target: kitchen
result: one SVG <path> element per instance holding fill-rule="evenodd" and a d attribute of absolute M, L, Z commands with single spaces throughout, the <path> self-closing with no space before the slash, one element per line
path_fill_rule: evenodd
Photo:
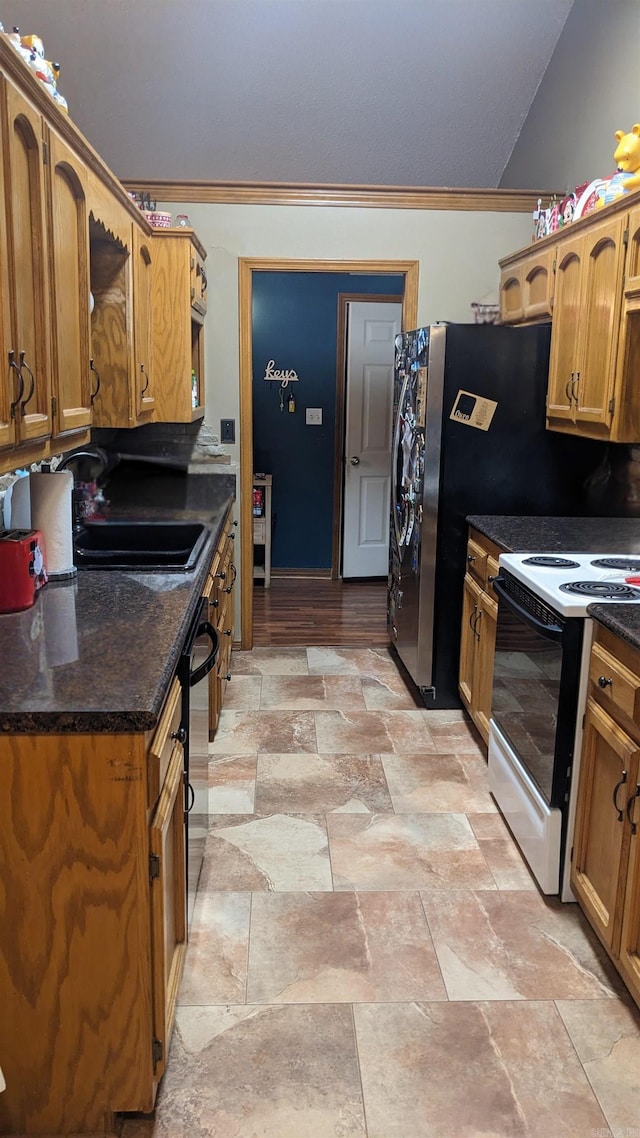
<path fill-rule="evenodd" d="M 320 216 L 319 227 L 324 229 L 324 233 L 317 233 L 307 241 L 301 240 L 299 245 L 307 247 L 297 250 L 291 255 L 318 256 L 342 256 L 351 255 L 352 243 L 345 233 L 353 220 L 348 208 L 343 210 L 344 224 L 336 214 L 329 209 L 318 207 L 321 216 L 325 212 L 328 216 L 324 219 Z M 215 287 L 220 290 L 223 312 L 231 310 L 230 318 L 226 323 L 226 329 L 224 334 L 218 330 L 214 331 L 215 350 L 218 359 L 224 365 L 222 369 L 218 368 L 218 373 L 225 369 L 231 374 L 236 374 L 235 347 L 235 341 L 228 330 L 236 327 L 237 319 L 232 298 L 235 294 L 235 278 L 231 270 L 231 266 L 226 263 L 226 257 L 221 254 L 223 265 L 224 282 Z M 487 260 L 492 260 L 494 273 L 498 258 L 511 250 L 528 243 L 530 221 L 526 214 L 519 217 L 507 215 L 504 220 L 504 231 L 501 239 L 500 234 L 500 226 L 503 220 L 500 215 L 492 215 L 491 210 L 487 210 L 486 219 L 489 227 L 494 227 L 495 235 L 487 244 Z M 440 217 L 436 213 L 434 223 L 430 225 L 430 238 L 433 248 L 437 247 L 438 242 L 434 239 L 435 219 L 437 217 L 437 225 L 441 226 L 448 242 L 448 254 L 450 258 L 453 249 L 460 248 L 460 239 L 468 245 L 476 238 L 478 227 L 483 226 L 485 218 L 481 211 L 470 218 L 463 218 L 459 212 L 457 217 Z M 220 242 L 206 225 L 204 231 L 196 217 L 196 212 L 204 214 L 203 221 L 206 219 L 207 207 L 201 205 L 194 208 L 189 204 L 184 206 L 194 221 L 198 234 L 208 248 Z M 420 239 L 415 233 L 416 218 L 410 218 L 411 211 L 403 211 L 408 217 L 405 234 L 401 241 L 402 246 L 402 254 L 408 256 L 415 256 L 416 245 Z M 233 227 L 231 215 L 233 211 L 246 210 L 251 214 L 256 207 L 247 206 L 237 207 L 224 207 L 212 207 L 221 217 L 220 233 L 228 234 Z M 256 229 L 251 233 L 253 223 L 248 219 L 249 231 L 247 236 L 242 238 L 247 253 L 252 254 L 257 250 L 261 253 L 264 247 L 263 238 L 259 233 L 258 221 L 256 217 Z M 463 296 L 462 300 L 456 300 L 457 309 L 452 305 L 451 318 L 465 319 L 468 313 L 468 306 Z M 419 322 L 424 322 L 434 316 L 433 308 L 435 297 L 427 296 L 424 301 L 425 311 L 421 314 Z M 372 210 L 371 213 L 376 214 L 376 225 L 382 230 L 388 225 L 383 216 L 384 210 Z M 369 240 L 365 240 L 361 243 L 367 246 L 366 252 L 359 249 L 355 255 L 362 256 L 372 256 Z M 223 401 L 224 405 L 219 413 L 233 415 L 234 407 L 232 403 L 227 403 Z M 276 222 L 279 228 L 286 223 L 286 214 L 289 207 L 279 207 L 283 209 L 282 220 Z M 609 154 L 608 130 L 612 127 L 609 123 L 604 133 L 606 141 L 604 145 L 606 154 Z M 306 1023 L 310 1026 L 313 1021 L 309 1020 L 308 1014 L 305 1022 L 301 1010 L 300 1015 L 300 1025 Z M 218 280 L 218 273 L 209 271 L 210 279 Z M 387 227 L 386 245 L 393 240 Z M 633 1122 L 633 1117 L 628 1114 L 625 1121 L 627 1125 Z M 301 1025 L 301 1043 L 307 1039 Z M 323 666 L 337 667 L 335 660 L 330 665 L 325 662 Z M 584 1082 L 584 1094 L 589 1095 L 588 1086 Z M 222 217 L 223 213 L 227 213 L 228 227 Z M 278 207 L 263 207 L 256 208 L 271 208 L 275 215 Z M 452 283 L 449 287 L 452 293 L 457 291 Z M 320 667 L 314 662 L 311 666 L 307 660 L 307 666 Z M 431 286 L 427 282 L 424 289 L 428 290 Z M 248 675 L 247 679 L 255 679 L 255 676 Z M 470 287 L 475 287 L 477 282 L 473 281 Z M 455 1134 L 455 1121 L 451 1125 Z M 411 1132 L 411 1128 L 407 1127 L 404 1132 Z M 446 268 L 446 260 L 440 263 Z M 619 1120 L 617 1125 L 623 1125 L 623 1121 Z M 444 311 L 436 314 L 448 315 Z M 430 247 L 428 255 L 431 256 L 432 248 Z M 216 374 L 209 368 L 209 374 Z M 506 1130 L 503 1132 L 514 1132 L 513 1127 L 510 1131 Z M 535 178 L 535 183 L 539 185 L 539 180 Z M 301 209 L 296 216 L 305 211 Z M 414 715 L 413 711 L 405 714 Z M 174 1132 L 179 1132 L 176 1125 Z M 482 290 L 486 292 L 486 284 Z M 216 394 L 216 398 L 220 398 L 220 394 Z M 441 1127 L 440 1134 L 445 1131 Z M 239 250 L 240 256 L 244 250 Z M 472 265 L 470 271 L 475 271 Z M 609 1004 L 614 1001 L 604 1001 Z M 509 229 L 509 236 L 505 235 Z M 369 1064 L 369 1071 L 373 1070 Z M 417 1127 L 414 1132 L 419 1133 Z M 172 208 L 177 209 L 174 203 Z M 479 280 L 477 287 L 482 283 Z M 343 1025 L 340 1030 L 345 1030 Z M 380 1132 L 385 1133 L 384 1128 Z M 433 1014 L 433 1003 L 431 1009 Z M 216 407 L 214 402 L 214 412 Z M 293 1023 L 293 1018 L 289 1021 Z M 383 239 L 381 235 L 381 244 Z"/>

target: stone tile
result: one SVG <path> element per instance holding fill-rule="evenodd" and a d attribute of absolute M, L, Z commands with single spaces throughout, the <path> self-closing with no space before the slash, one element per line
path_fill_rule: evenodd
<path fill-rule="evenodd" d="M 432 712 L 424 711 L 423 716 L 433 741 L 434 750 L 440 753 L 451 754 L 470 754 L 482 758 L 486 767 L 486 747 L 481 738 L 469 721 L 438 722 L 434 721 Z"/>
<path fill-rule="evenodd" d="M 252 1003 L 377 1002 L 424 999 L 447 999 L 418 893 L 377 893 L 256 894 L 253 900 L 247 1000 Z"/>
<path fill-rule="evenodd" d="M 354 1013 L 369 1138 L 561 1138 L 587 1138 L 600 1133 L 606 1122 L 553 1004 L 497 1002 L 474 1004 L 431 1003 L 355 1005 Z"/>
<path fill-rule="evenodd" d="M 293 812 L 303 814 L 314 814 L 338 811 L 349 813 L 394 812 L 380 757 L 373 755 L 281 754 L 277 755 L 260 755 L 258 759 L 256 790 L 256 809 L 258 813 Z"/>
<path fill-rule="evenodd" d="M 403 890 L 426 889 L 447 891 L 453 888 L 486 889 L 495 888 L 493 880 L 465 816 L 461 814 L 366 815 L 327 814 L 327 825 L 335 890 Z"/>
<path fill-rule="evenodd" d="M 423 892 L 423 902 L 450 1000 L 513 1000 L 594 999 L 611 997 L 620 987 L 614 972 L 577 906 L 541 896 L 537 891 L 493 891 L 471 892 L 460 887 L 448 894 Z"/>
<path fill-rule="evenodd" d="M 488 788 L 488 777 L 486 763 L 474 756 L 459 757 L 455 755 L 431 754 L 383 754 L 381 757 L 393 803 L 396 813 L 459 813 L 487 811 L 496 813 L 496 807 Z"/>
<path fill-rule="evenodd" d="M 167 1070 L 161 1085 L 154 1119 L 127 1120 L 122 1138 L 301 1138 L 365 1138 L 366 1133 L 351 1008 L 326 1004 L 306 1006 L 178 1008 Z"/>
<path fill-rule="evenodd" d="M 365 703 L 367 710 L 408 710 L 421 709 L 423 706 L 418 693 L 410 689 L 398 671 L 389 671 L 388 674 L 376 676 L 362 676 L 362 689 Z"/>
<path fill-rule="evenodd" d="M 228 683 L 225 690 L 224 703 L 225 710 L 259 710 L 260 702 L 262 683 L 262 677 L 258 675 L 248 675 L 232 673 L 232 682 Z"/>
<path fill-rule="evenodd" d="M 361 677 L 383 677 L 399 674 L 397 665 L 386 648 L 373 649 L 347 649 L 324 647 L 308 647 L 307 652 L 309 670 L 310 674 L 335 675 L 357 675 Z"/>
<path fill-rule="evenodd" d="M 306 676 L 267 676 L 262 681 L 261 710 L 291 710 L 366 709 L 360 677 L 352 676 L 333 675 L 327 676 L 310 675 Z"/>
<path fill-rule="evenodd" d="M 317 752 L 314 713 L 309 711 L 291 712 L 247 711 L 229 711 L 223 708 L 214 742 L 209 744 L 209 755 L 249 754 L 263 752 L 273 753 L 288 752 Z"/>
<path fill-rule="evenodd" d="M 496 810 L 494 814 L 486 813 L 468 813 L 468 818 L 498 888 L 502 890 L 528 890 L 537 891 L 537 884 L 527 864 L 500 813 Z"/>
<path fill-rule="evenodd" d="M 246 651 L 234 649 L 232 653 L 231 664 L 232 674 L 257 675 L 299 675 L 308 674 L 307 653 L 306 648 L 277 648 L 263 647 Z"/>
<path fill-rule="evenodd" d="M 470 724 L 470 719 L 466 712 L 461 709 L 439 709 L 429 710 L 428 707 L 423 710 L 428 724 L 447 725 L 463 723 Z"/>
<path fill-rule="evenodd" d="M 631 1001 L 558 1001 L 557 1007 L 606 1118 L 611 1134 L 631 1137 L 635 1131 L 640 1134 L 639 1104 L 640 1100 L 640 1014 Z"/>
<path fill-rule="evenodd" d="M 317 750 L 321 753 L 348 753 L 409 752 L 433 752 L 435 748 L 420 711 L 320 711 L 315 713 L 316 719 Z"/>
<path fill-rule="evenodd" d="M 247 817 L 215 816 L 211 818 L 200 887 L 209 891 L 223 890 L 238 891 L 321 891 L 333 889 L 325 823 L 322 817 L 302 817 L 276 814 L 266 817 Z"/>
<path fill-rule="evenodd" d="M 191 925 L 183 975 L 178 998 L 179 1005 L 237 1004 L 245 1002 L 251 897 L 249 893 L 211 893 L 199 889 Z"/>
<path fill-rule="evenodd" d="M 236 755 L 219 757 L 210 761 L 208 767 L 209 797 L 209 814 L 245 814 L 254 812 L 257 754 L 244 756 Z"/>

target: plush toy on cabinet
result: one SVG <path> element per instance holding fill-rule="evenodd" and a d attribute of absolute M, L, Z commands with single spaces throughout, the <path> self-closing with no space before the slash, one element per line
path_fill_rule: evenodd
<path fill-rule="evenodd" d="M 640 187 L 640 124 L 636 123 L 632 127 L 630 132 L 616 131 L 615 136 L 618 145 L 614 153 L 614 158 L 617 168 L 616 172 L 599 193 L 596 209 L 616 200 L 627 193 Z"/>

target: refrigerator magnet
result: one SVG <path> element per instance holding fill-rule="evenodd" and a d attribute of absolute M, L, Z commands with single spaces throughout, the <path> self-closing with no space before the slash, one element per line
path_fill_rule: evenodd
<path fill-rule="evenodd" d="M 498 405 L 496 401 L 459 389 L 449 418 L 465 425 L 486 431 L 488 430 Z"/>

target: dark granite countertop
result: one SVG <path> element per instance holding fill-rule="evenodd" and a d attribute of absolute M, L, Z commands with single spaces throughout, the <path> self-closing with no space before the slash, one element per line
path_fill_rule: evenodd
<path fill-rule="evenodd" d="M 209 565 L 227 509 L 233 499 L 233 480 L 215 478 L 205 497 L 207 505 L 191 503 L 186 509 L 156 505 L 142 510 L 117 507 L 117 516 L 195 519 L 207 523 L 210 534 L 195 571 L 158 573 L 81 570 L 71 582 L 49 583 L 39 594 L 33 607 L 22 613 L 0 615 L 0 656 L 6 663 L 0 671 L 0 731 L 4 733 L 110 732 L 125 733 L 147 731 L 155 726 L 179 658 L 181 644 L 196 610 Z"/>
<path fill-rule="evenodd" d="M 640 554 L 640 518 L 580 517 L 530 517 L 469 515 L 466 521 L 507 552 L 539 552 L 560 553 L 567 552 Z"/>

